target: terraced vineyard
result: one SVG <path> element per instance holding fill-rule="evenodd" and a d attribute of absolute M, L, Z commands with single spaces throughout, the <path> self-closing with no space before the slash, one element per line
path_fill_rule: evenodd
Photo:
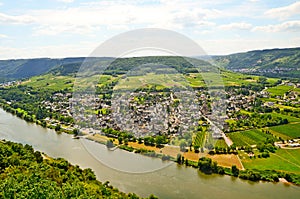
<path fill-rule="evenodd" d="M 253 129 L 255 130 L 249 130 L 237 132 L 227 134 L 234 143 L 238 146 L 246 146 L 255 145 L 259 143 L 263 142 L 268 138 L 273 138 L 273 136 L 269 134 L 264 133 L 259 130 Z"/>

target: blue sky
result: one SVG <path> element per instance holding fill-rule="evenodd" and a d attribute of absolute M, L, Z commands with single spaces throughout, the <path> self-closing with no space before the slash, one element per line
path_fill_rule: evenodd
<path fill-rule="evenodd" d="M 300 1 L 290 0 L 245 0 L 241 1 L 233 0 L 131 0 L 102 1 L 64 0 L 45 0 L 41 1 L 35 0 L 0 0 L 0 59 L 43 57 L 54 57 L 87 56 L 101 43 L 115 35 L 134 29 L 152 27 L 169 29 L 183 34 L 195 41 L 209 54 L 227 54 L 257 49 L 293 47 L 300 46 Z"/>

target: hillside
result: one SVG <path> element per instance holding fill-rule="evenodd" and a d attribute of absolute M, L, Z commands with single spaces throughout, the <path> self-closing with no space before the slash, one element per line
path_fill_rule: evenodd
<path fill-rule="evenodd" d="M 2 82 L 19 79 L 26 78 L 43 74 L 57 67 L 64 65 L 72 64 L 81 65 L 81 64 L 85 58 L 79 58 L 74 58 L 54 59 L 46 58 L 28 59 L 24 59 L 4 60 L 0 60 L 0 82 Z"/>
<path fill-rule="evenodd" d="M 53 159 L 36 151 L 29 145 L 24 145 L 3 140 L 0 140 L 0 147 L 1 151 L 0 156 L 0 198 L 123 198 L 130 198 L 135 199 L 139 198 L 136 194 L 132 193 L 127 194 L 119 191 L 110 185 L 109 182 L 102 183 L 96 180 L 96 177 L 94 173 L 91 169 L 82 169 L 77 166 L 74 166 L 62 158 Z M 152 194 L 149 198 L 156 198 Z"/>
<path fill-rule="evenodd" d="M 281 49 L 259 50 L 222 56 L 212 56 L 218 66 L 223 67 L 231 71 L 257 75 L 261 75 L 270 77 L 289 78 L 300 78 L 300 48 L 292 48 L 288 49 Z M 0 60 L 0 82 L 32 77 L 50 72 L 59 75 L 68 75 L 76 73 L 83 62 L 87 60 L 85 57 L 80 57 L 76 58 L 52 59 L 48 58 L 26 59 Z M 108 74 L 123 74 L 135 67 L 140 65 L 152 63 L 172 66 L 179 71 L 184 73 L 193 71 L 195 69 L 186 60 L 179 57 L 164 57 L 156 56 L 154 57 L 142 57 L 118 59 L 104 72 Z M 95 71 L 99 65 L 103 66 L 114 58 L 88 58 L 91 67 L 90 70 Z M 200 65 L 206 62 L 201 61 Z"/>
<path fill-rule="evenodd" d="M 238 53 L 229 55 L 221 56 L 215 56 L 213 57 L 217 64 L 218 65 L 232 71 L 250 74 L 268 76 L 268 77 L 293 78 L 300 78 L 300 48 L 287 48 L 285 49 L 279 49 L 259 50 L 251 51 L 243 53 Z"/>

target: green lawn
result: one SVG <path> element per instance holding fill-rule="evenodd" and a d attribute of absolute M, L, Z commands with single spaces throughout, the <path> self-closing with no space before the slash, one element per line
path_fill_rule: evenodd
<path fill-rule="evenodd" d="M 252 169 L 267 170 L 267 169 L 271 170 L 286 171 L 291 172 L 300 173 L 300 149 L 278 149 L 275 154 L 270 153 L 270 157 L 268 158 L 259 158 L 251 159 L 245 156 L 246 155 L 241 155 L 241 159 L 243 164 L 246 169 Z"/>
<path fill-rule="evenodd" d="M 238 146 L 246 146 L 255 145 L 259 143 L 264 142 L 267 138 L 271 138 L 274 136 L 261 132 L 260 130 L 252 129 L 254 130 L 249 130 L 237 132 L 229 133 L 227 134 L 234 143 Z"/>
<path fill-rule="evenodd" d="M 291 124 L 276 126 L 268 128 L 271 129 L 271 133 L 279 137 L 282 137 L 284 139 L 290 139 L 300 137 L 300 123 L 296 123 L 298 124 Z"/>

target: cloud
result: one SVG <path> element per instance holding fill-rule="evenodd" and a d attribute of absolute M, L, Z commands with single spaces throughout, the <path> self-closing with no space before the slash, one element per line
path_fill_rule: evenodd
<path fill-rule="evenodd" d="M 198 41 L 198 42 L 203 49 L 210 55 L 219 55 L 223 54 L 223 55 L 235 53 L 261 49 L 283 48 L 287 48 L 298 47 L 297 44 L 299 44 L 300 40 L 299 36 L 298 38 L 280 39 L 267 38 L 247 39 L 242 38 L 232 39 L 222 39 L 204 40 Z"/>
<path fill-rule="evenodd" d="M 0 34 L 0 38 L 8 38 L 8 36 L 4 34 Z"/>
<path fill-rule="evenodd" d="M 271 9 L 265 12 L 265 15 L 272 18 L 280 18 L 278 19 L 283 20 L 295 15 L 299 15 L 300 11 L 300 1 L 299 1 L 290 5 L 282 7 L 276 8 Z"/>
<path fill-rule="evenodd" d="M 3 59 L 31 58 L 46 57 L 57 58 L 72 57 L 87 56 L 97 47 L 98 43 L 92 42 L 78 42 L 80 43 L 70 44 L 52 45 L 38 46 L 34 46 L 19 48 L 12 47 L 0 46 L 0 60 Z"/>
<path fill-rule="evenodd" d="M 0 23 L 9 24 L 29 24 L 34 22 L 35 20 L 32 16 L 28 15 L 16 15 L 18 16 L 9 15 L 2 13 L 0 13 Z"/>
<path fill-rule="evenodd" d="M 262 26 L 258 26 L 252 29 L 254 31 L 272 32 L 300 32 L 300 20 L 295 20 L 293 21 L 287 21 L 280 24 L 272 25 Z"/>
<path fill-rule="evenodd" d="M 241 23 L 233 23 L 221 25 L 220 24 L 219 28 L 225 30 L 232 30 L 236 29 L 241 30 L 248 30 L 252 28 L 252 24 L 243 22 L 239 22 Z"/>
<path fill-rule="evenodd" d="M 71 3 L 75 1 L 73 0 L 56 0 L 59 2 L 67 3 Z"/>
<path fill-rule="evenodd" d="M 127 4 L 122 1 L 102 1 L 100 2 L 95 2 L 82 4 L 78 7 L 74 7 L 65 9 L 52 9 L 34 10 L 29 13 L 36 19 L 38 27 L 34 28 L 34 35 L 57 35 L 61 33 L 68 33 L 83 34 L 90 33 L 100 28 L 115 29 L 128 29 L 136 26 L 172 29 L 177 29 L 194 28 L 206 26 L 214 26 L 215 24 L 208 19 L 216 15 L 217 11 L 209 9 L 203 9 L 199 7 L 189 7 L 189 4 L 170 4 L 169 2 L 164 4 L 151 4 L 146 6 L 135 3 L 131 4 Z"/>

